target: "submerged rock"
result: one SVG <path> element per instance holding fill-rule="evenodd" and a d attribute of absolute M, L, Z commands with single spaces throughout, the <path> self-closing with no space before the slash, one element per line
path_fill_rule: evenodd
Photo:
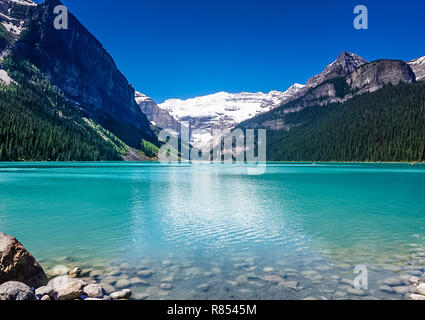
<path fill-rule="evenodd" d="M 110 296 L 110 298 L 117 300 L 120 299 L 127 299 L 131 297 L 132 293 L 130 289 L 125 289 L 120 291 L 112 293 Z"/>
<path fill-rule="evenodd" d="M 21 282 L 29 286 L 34 288 L 43 286 L 47 284 L 48 279 L 41 266 L 36 260 L 24 247 L 16 238 L 0 233 L 0 284 L 9 281 L 16 281 Z"/>
<path fill-rule="evenodd" d="M 82 281 L 66 276 L 59 276 L 49 281 L 48 286 L 53 288 L 55 292 L 56 292 L 54 296 L 55 300 L 73 300 L 81 297 L 83 293 L 83 288 L 88 284 Z"/>
<path fill-rule="evenodd" d="M 35 294 L 31 288 L 25 284 L 20 282 L 14 281 L 10 281 L 0 285 L 0 297 L 4 299 L 5 300 L 36 300 L 36 298 Z"/>

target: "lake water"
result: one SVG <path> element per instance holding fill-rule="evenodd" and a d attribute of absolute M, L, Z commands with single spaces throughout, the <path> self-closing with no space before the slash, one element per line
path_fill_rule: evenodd
<path fill-rule="evenodd" d="M 17 237 L 49 271 L 58 265 L 83 267 L 85 272 L 111 290 L 122 287 L 131 287 L 135 299 L 300 299 L 310 297 L 321 299 L 407 299 L 406 278 L 410 275 L 423 276 L 425 264 L 425 165 L 322 164 L 268 164 L 264 175 L 247 175 L 246 168 L 229 165 L 165 165 L 157 163 L 0 163 L 0 231 Z M 368 288 L 362 291 L 352 289 L 355 266 L 365 266 L 367 270 Z M 393 293 L 380 289 L 388 277 L 401 279 L 401 286 Z"/>

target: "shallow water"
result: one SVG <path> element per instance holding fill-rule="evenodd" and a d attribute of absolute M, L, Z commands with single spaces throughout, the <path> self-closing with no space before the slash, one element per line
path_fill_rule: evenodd
<path fill-rule="evenodd" d="M 0 231 L 14 235 L 49 269 L 59 264 L 84 266 L 98 281 L 116 286 L 116 281 L 128 279 L 136 298 L 213 299 L 299 299 L 309 297 L 332 299 L 355 299 L 359 298 L 404 299 L 407 295 L 378 290 L 382 279 L 410 274 L 424 275 L 425 258 L 425 166 L 354 164 L 268 164 L 264 175 L 248 175 L 246 168 L 227 165 L 164 165 L 155 163 L 0 163 Z M 360 296 L 349 290 L 355 276 L 354 267 L 364 264 L 368 270 L 369 287 Z M 273 282 L 268 276 L 281 277 L 285 282 Z M 147 278 L 143 271 L 147 269 L 155 273 Z"/>

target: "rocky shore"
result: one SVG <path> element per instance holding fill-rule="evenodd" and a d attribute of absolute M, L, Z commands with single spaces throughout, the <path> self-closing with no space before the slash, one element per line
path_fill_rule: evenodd
<path fill-rule="evenodd" d="M 132 299 L 140 300 L 147 299 L 214 299 L 218 298 L 251 300 L 266 299 L 319 299 L 323 300 L 346 299 L 398 299 L 425 300 L 425 270 L 409 260 L 405 267 L 394 265 L 384 265 L 385 269 L 371 267 L 370 272 L 383 275 L 378 280 L 374 276 L 369 290 L 359 290 L 354 288 L 353 274 L 350 264 L 316 262 L 303 270 L 292 269 L 283 261 L 278 261 L 273 267 L 261 262 L 256 263 L 254 258 L 241 255 L 236 255 L 224 262 L 211 261 L 209 267 L 186 259 L 180 260 L 175 257 L 168 260 L 154 261 L 146 258 L 130 265 L 123 263 L 112 265 L 99 261 L 83 263 L 76 261 L 69 257 L 57 258 L 51 261 L 43 261 L 46 273 L 33 256 L 14 238 L 0 233 L 0 300 L 109 300 Z M 415 247 L 412 256 L 422 258 L 422 247 Z M 398 257 L 405 259 L 409 257 Z"/>
<path fill-rule="evenodd" d="M 37 261 L 24 247 L 18 240 L 10 236 L 0 233 L 0 300 L 112 300 L 129 299 L 132 294 L 131 290 L 123 288 L 122 290 L 111 292 L 107 292 L 100 284 L 85 282 L 82 277 L 82 271 L 78 266 L 69 271 L 66 267 L 59 267 L 54 270 L 54 275 L 47 276 L 42 267 Z"/>

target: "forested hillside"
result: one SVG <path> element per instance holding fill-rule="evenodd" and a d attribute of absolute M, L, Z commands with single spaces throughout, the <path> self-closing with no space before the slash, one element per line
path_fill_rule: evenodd
<path fill-rule="evenodd" d="M 402 162 L 425 161 L 425 82 L 409 84 L 400 84 L 396 86 L 388 86 L 376 92 L 358 96 L 342 104 L 330 104 L 322 107 L 318 106 L 309 107 L 292 115 L 288 114 L 285 119 L 288 123 L 303 123 L 290 131 L 268 131 L 268 161 L 381 161 Z"/>
<path fill-rule="evenodd" d="M 3 60 L 3 68 L 7 70 L 10 76 L 15 82 L 8 86 L 0 85 L 0 161 L 37 160 L 62 161 L 78 161 L 121 160 L 121 154 L 126 152 L 124 145 L 112 134 L 103 129 L 103 135 L 90 123 L 84 120 L 79 113 L 68 104 L 61 91 L 52 85 L 35 66 L 31 65 L 28 61 L 19 59 L 13 56 L 9 56 Z"/>

